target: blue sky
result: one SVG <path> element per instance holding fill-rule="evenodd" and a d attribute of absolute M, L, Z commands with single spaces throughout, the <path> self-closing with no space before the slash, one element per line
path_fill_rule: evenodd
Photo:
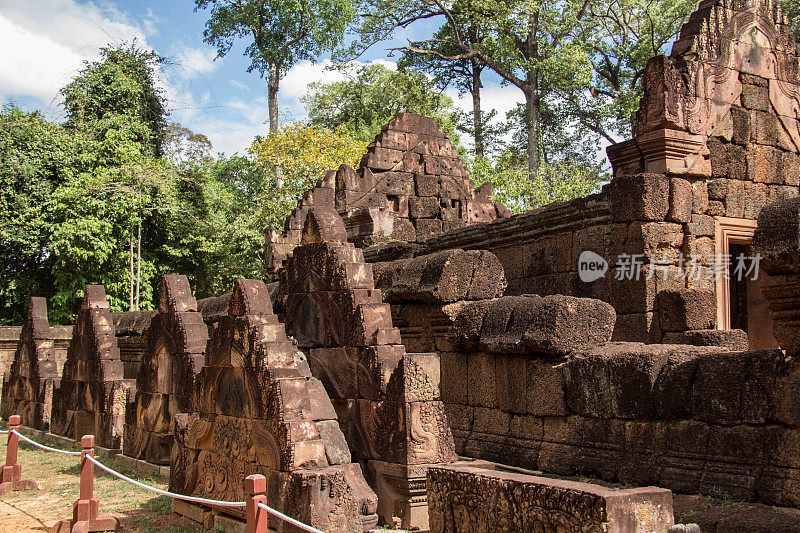
<path fill-rule="evenodd" d="M 217 51 L 202 42 L 202 33 L 208 12 L 194 12 L 194 2 L 186 0 L 131 0 L 127 1 L 95 0 L 0 0 L 0 72 L 0 102 L 12 100 L 25 110 L 40 110 L 51 120 L 63 120 L 58 91 L 81 67 L 83 61 L 97 58 L 99 48 L 109 43 L 136 40 L 170 60 L 157 74 L 173 120 L 209 137 L 218 152 L 243 154 L 255 135 L 267 133 L 266 84 L 257 73 L 246 73 L 249 62 L 242 54 L 246 44 L 240 41 L 225 58 L 214 60 Z M 305 119 L 305 111 L 300 99 L 310 82 L 336 80 L 341 75 L 324 69 L 328 59 L 322 56 L 316 64 L 304 62 L 293 67 L 282 80 L 279 100 L 282 123 Z M 517 89 L 488 80 L 483 91 L 484 109 L 496 108 L 501 116 L 523 99 Z M 420 25 L 391 43 L 381 43 L 359 59 L 365 62 L 383 61 L 392 67 L 394 58 L 387 57 L 387 49 L 402 42 L 401 38 L 423 36 L 431 30 Z M 451 90 L 446 93 L 456 100 L 456 105 L 465 108 L 470 104 Z"/>

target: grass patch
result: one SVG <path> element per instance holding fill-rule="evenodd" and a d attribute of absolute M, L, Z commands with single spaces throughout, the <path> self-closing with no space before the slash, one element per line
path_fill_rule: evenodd
<path fill-rule="evenodd" d="M 36 480 L 42 490 L 36 491 L 14 492 L 0 497 L 0 521 L 4 531 L 39 532 L 53 525 L 58 520 L 71 517 L 73 503 L 79 496 L 80 466 L 80 457 L 45 451 L 23 442 L 19 449 L 19 463 L 22 467 L 23 478 Z M 172 514 L 170 498 L 142 489 L 95 468 L 94 496 L 99 499 L 101 513 L 113 514 L 122 520 L 124 531 L 162 533 L 198 533 L 204 530 L 201 526 Z M 166 480 L 137 473 L 112 456 L 98 458 L 103 464 L 142 483 L 161 489 L 168 489 Z M 0 438 L 0 462 L 4 462 L 6 451 L 6 440 L 3 434 Z M 63 445 L 56 442 L 42 442 L 52 447 L 63 449 Z"/>

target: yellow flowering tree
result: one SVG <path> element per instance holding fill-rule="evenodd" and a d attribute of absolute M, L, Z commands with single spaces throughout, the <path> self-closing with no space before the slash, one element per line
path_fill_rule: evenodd
<path fill-rule="evenodd" d="M 342 163 L 356 168 L 361 157 L 365 152 L 368 143 L 357 139 L 340 128 L 331 130 L 299 123 L 295 123 L 254 141 L 250 148 L 256 165 L 268 171 L 272 177 L 272 184 L 264 189 L 260 204 L 260 216 L 266 227 L 281 229 L 284 220 L 294 207 L 305 191 L 313 187 L 327 170 L 338 168 Z"/>

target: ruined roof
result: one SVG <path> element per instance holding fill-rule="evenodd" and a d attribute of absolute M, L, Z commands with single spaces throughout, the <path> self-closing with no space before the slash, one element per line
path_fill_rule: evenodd
<path fill-rule="evenodd" d="M 115 312 L 111 313 L 112 319 L 114 323 L 115 331 L 117 336 L 143 336 L 146 330 L 149 326 L 152 319 L 158 312 L 153 310 L 151 311 L 135 311 Z"/>

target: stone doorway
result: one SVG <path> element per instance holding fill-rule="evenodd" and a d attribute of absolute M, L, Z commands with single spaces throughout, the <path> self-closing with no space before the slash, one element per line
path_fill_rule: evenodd
<path fill-rule="evenodd" d="M 761 285 L 766 275 L 752 260 L 751 243 L 756 224 L 756 220 L 717 217 L 715 241 L 718 261 L 724 261 L 720 268 L 716 281 L 717 291 L 717 329 L 742 329 L 748 333 L 750 350 L 776 348 L 780 347 L 772 334 L 772 321 L 767 304 L 761 293 Z M 721 275 L 724 271 L 728 275 Z"/>

